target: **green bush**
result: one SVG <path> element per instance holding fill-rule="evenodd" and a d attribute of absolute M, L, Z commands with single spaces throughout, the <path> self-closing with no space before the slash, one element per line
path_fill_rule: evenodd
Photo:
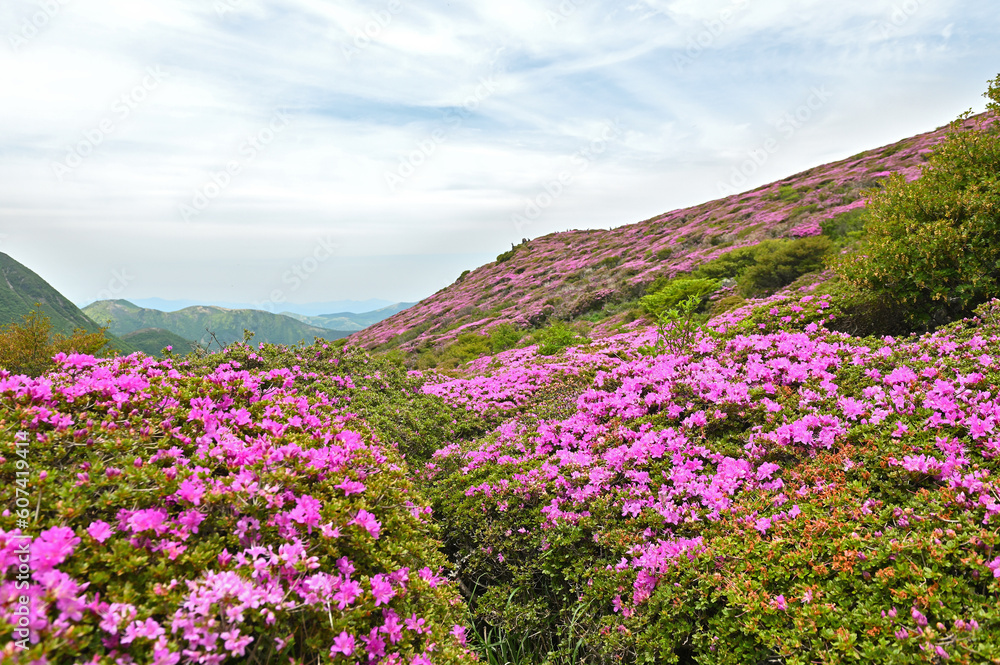
<path fill-rule="evenodd" d="M 920 178 L 909 182 L 899 173 L 889 178 L 882 189 L 869 191 L 868 216 L 865 240 L 857 252 L 837 263 L 838 272 L 857 288 L 894 298 L 907 307 L 912 324 L 923 328 L 966 315 L 977 304 L 1000 294 L 1000 130 L 995 121 L 1000 111 L 1000 76 L 995 78 L 986 93 L 992 122 L 964 129 L 969 113 L 956 120 L 945 140 L 932 152 Z"/>
<path fill-rule="evenodd" d="M 490 331 L 489 340 L 491 353 L 495 354 L 515 347 L 524 335 L 524 332 L 513 325 L 508 323 L 503 323 L 493 327 Z"/>
<path fill-rule="evenodd" d="M 755 247 L 753 257 L 755 262 L 739 275 L 738 280 L 741 293 L 746 296 L 768 294 L 790 284 L 802 275 L 823 269 L 825 259 L 832 247 L 832 241 L 824 236 L 812 236 L 793 240 L 777 241 L 767 241 Z"/>
<path fill-rule="evenodd" d="M 678 278 L 668 282 L 655 292 L 640 299 L 640 303 L 645 312 L 656 317 L 662 313 L 673 308 L 692 297 L 698 298 L 702 302 L 719 288 L 719 281 L 712 279 L 692 279 Z"/>
<path fill-rule="evenodd" d="M 107 328 L 101 328 L 97 333 L 78 329 L 68 336 L 52 332 L 52 324 L 46 315 L 36 310 L 22 317 L 21 323 L 11 323 L 0 329 L 0 369 L 5 369 L 14 374 L 23 374 L 36 377 L 54 367 L 53 356 L 60 353 L 73 354 L 71 353 L 92 354 L 98 353 L 108 345 L 110 341 L 106 335 Z"/>
<path fill-rule="evenodd" d="M 824 235 L 836 242 L 854 241 L 862 236 L 867 216 L 867 210 L 863 208 L 856 208 L 840 214 L 831 219 L 821 222 L 820 226 Z"/>
<path fill-rule="evenodd" d="M 536 332 L 533 336 L 533 341 L 539 345 L 538 354 L 546 356 L 555 355 L 567 347 L 587 342 L 586 338 L 580 336 L 564 322 L 557 321 L 551 325 Z"/>

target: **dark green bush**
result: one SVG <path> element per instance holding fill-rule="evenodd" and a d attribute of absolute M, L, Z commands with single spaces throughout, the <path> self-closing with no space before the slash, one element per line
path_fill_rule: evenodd
<path fill-rule="evenodd" d="M 657 291 L 641 298 L 640 303 L 645 312 L 654 316 L 658 316 L 663 312 L 675 307 L 680 303 L 687 300 L 693 296 L 698 298 L 705 299 L 719 288 L 719 281 L 712 279 L 690 279 L 678 278 L 668 282 Z"/>
<path fill-rule="evenodd" d="M 513 325 L 508 323 L 503 323 L 493 327 L 490 331 L 489 339 L 491 352 L 495 354 L 513 348 L 521 339 L 524 335 L 524 332 Z"/>
<path fill-rule="evenodd" d="M 824 267 L 824 261 L 832 246 L 832 241 L 824 236 L 813 236 L 787 241 L 767 241 L 755 247 L 754 257 L 755 263 L 744 271 L 738 278 L 740 290 L 744 295 L 761 295 L 773 292 L 782 287 L 790 284 L 802 275 L 820 270 Z"/>
<path fill-rule="evenodd" d="M 953 124 L 947 137 L 932 153 L 920 179 L 908 182 L 901 174 L 892 176 L 882 189 L 870 191 L 865 241 L 856 253 L 838 262 L 836 270 L 857 288 L 886 295 L 907 306 L 912 324 L 928 328 L 968 314 L 975 305 L 1000 294 L 1000 130 L 995 121 L 1000 109 L 1000 76 L 996 77 L 986 93 L 991 117 L 971 128 L 965 126 L 970 114 L 964 114 Z"/>

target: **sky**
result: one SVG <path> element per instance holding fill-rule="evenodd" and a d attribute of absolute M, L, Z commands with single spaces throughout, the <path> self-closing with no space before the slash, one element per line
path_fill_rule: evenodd
<path fill-rule="evenodd" d="M 982 110 L 987 81 L 1000 73 L 1000 15 L 993 0 L 464 0 L 374 0 L 1 0 L 0 5 L 0 250 L 28 266 L 79 305 L 106 298 L 153 298 L 252 303 L 275 312 L 292 303 L 351 300 L 418 301 L 523 240 L 569 229 L 614 228 L 760 185 L 946 124 L 967 109 Z"/>

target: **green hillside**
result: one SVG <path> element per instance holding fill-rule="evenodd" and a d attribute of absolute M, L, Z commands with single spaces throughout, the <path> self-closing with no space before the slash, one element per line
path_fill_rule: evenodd
<path fill-rule="evenodd" d="M 342 312 L 311 316 L 288 312 L 283 312 L 282 314 L 311 325 L 337 331 L 356 332 L 384 320 L 416 304 L 417 303 L 397 303 L 392 305 L 364 313 Z"/>
<path fill-rule="evenodd" d="M 310 341 L 316 337 L 332 340 L 349 335 L 309 325 L 288 317 L 259 310 L 240 309 L 234 310 L 210 306 L 192 306 L 173 313 L 139 307 L 125 300 L 105 300 L 90 304 L 82 310 L 94 320 L 103 323 L 108 323 L 111 334 L 123 335 L 146 329 L 155 328 L 169 331 L 187 340 L 193 340 L 204 346 L 216 343 L 226 344 L 243 339 L 245 329 L 254 332 L 256 342 L 283 344 L 293 344 L 303 340 Z"/>
<path fill-rule="evenodd" d="M 100 328 L 82 311 L 33 271 L 4 253 L 0 253 L 0 274 L 3 278 L 0 282 L 0 325 L 20 322 L 23 316 L 35 309 L 36 303 L 40 305 L 40 311 L 50 319 L 53 331 L 57 333 L 71 334 L 75 328 L 95 332 Z"/>
<path fill-rule="evenodd" d="M 121 335 L 121 339 L 136 349 L 150 356 L 160 356 L 163 349 L 169 346 L 178 354 L 185 354 L 197 346 L 195 342 L 186 339 L 168 330 L 157 328 L 147 328 Z"/>

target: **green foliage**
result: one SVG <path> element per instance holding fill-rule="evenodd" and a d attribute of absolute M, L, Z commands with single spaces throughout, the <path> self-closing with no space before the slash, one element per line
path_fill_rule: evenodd
<path fill-rule="evenodd" d="M 704 296 L 695 293 L 689 296 L 684 300 L 658 312 L 656 316 L 657 330 L 657 340 L 653 346 L 639 349 L 645 355 L 658 355 L 669 352 L 678 354 L 683 352 L 690 347 L 699 334 L 708 334 L 708 329 L 700 324 L 697 314 L 703 304 Z"/>
<path fill-rule="evenodd" d="M 37 376 L 55 367 L 52 357 L 59 353 L 78 353 L 92 355 L 98 353 L 108 345 L 110 341 L 105 334 L 106 329 L 102 328 L 97 332 L 92 332 L 82 329 L 76 329 L 70 336 L 52 332 L 52 324 L 47 316 L 36 310 L 22 317 L 21 323 L 11 323 L 0 329 L 0 368 L 7 370 L 14 374 Z"/>
<path fill-rule="evenodd" d="M 524 332 L 513 325 L 508 323 L 502 323 L 493 327 L 490 331 L 489 339 L 491 352 L 495 354 L 515 347 L 524 335 Z"/>
<path fill-rule="evenodd" d="M 820 223 L 823 234 L 836 242 L 850 242 L 858 239 L 863 235 L 864 226 L 868 216 L 866 208 L 855 208 Z"/>
<path fill-rule="evenodd" d="M 457 279 L 456 282 L 462 282 L 471 271 L 472 270 L 464 270 Z"/>
<path fill-rule="evenodd" d="M 669 281 L 656 291 L 640 299 L 640 303 L 645 312 L 656 317 L 684 302 L 694 299 L 699 308 L 704 301 L 719 288 L 720 283 L 716 279 L 697 278 L 693 279 L 679 278 Z"/>
<path fill-rule="evenodd" d="M 803 194 L 790 184 L 780 185 L 778 191 L 770 195 L 771 200 L 777 200 L 783 203 L 788 204 L 795 203 L 803 198 Z"/>
<path fill-rule="evenodd" d="M 882 189 L 870 191 L 865 241 L 856 253 L 838 262 L 836 269 L 854 287 L 894 298 L 907 307 L 912 325 L 927 328 L 967 314 L 977 304 L 1000 293 L 1000 129 L 995 122 L 1000 106 L 1000 77 L 995 79 L 987 92 L 993 123 L 964 129 L 969 114 L 963 114 L 952 126 L 947 138 L 932 152 L 920 178 L 910 183 L 899 173 L 889 178 Z"/>
<path fill-rule="evenodd" d="M 588 342 L 586 338 L 580 335 L 565 323 L 561 321 L 556 321 L 551 325 L 536 332 L 532 337 L 532 341 L 539 345 L 538 354 L 547 356 L 555 355 L 567 347 Z"/>
<path fill-rule="evenodd" d="M 495 261 L 499 264 L 507 261 L 513 258 L 516 253 L 516 249 L 512 249 L 498 255 Z"/>
<path fill-rule="evenodd" d="M 657 260 L 661 261 L 665 260 L 669 258 L 673 255 L 674 251 L 674 247 L 667 247 L 657 251 L 655 255 Z"/>
<path fill-rule="evenodd" d="M 345 398 L 344 379 L 356 378 L 386 398 L 382 403 L 364 402 L 364 390 L 352 392 L 352 411 L 387 411 L 376 429 L 383 445 L 372 443 L 373 434 L 362 420 L 351 419 L 350 426 L 366 444 L 350 453 L 350 466 L 336 473 L 318 472 L 317 462 L 284 451 L 318 449 L 327 444 L 309 428 L 291 427 L 265 444 L 281 451 L 281 464 L 251 455 L 209 454 L 201 442 L 210 440 L 201 416 L 187 416 L 194 400 L 235 402 L 246 407 L 253 421 L 245 425 L 229 424 L 226 431 L 236 440 L 261 437 L 257 423 L 288 402 L 271 400 L 283 378 L 231 383 L 194 372 L 136 371 L 149 385 L 129 397 L 127 411 L 99 390 L 68 398 L 60 392 L 51 407 L 79 424 L 70 428 L 37 422 L 38 405 L 9 395 L 0 405 L 0 494 L 8 507 L 25 494 L 25 477 L 14 444 L 16 432 L 26 430 L 32 418 L 28 495 L 41 500 L 31 506 L 31 535 L 56 526 L 69 527 L 83 543 L 59 569 L 105 603 L 131 603 L 141 619 L 154 618 L 169 630 L 170 622 L 194 583 L 208 573 L 241 570 L 237 562 L 222 558 L 242 551 L 254 541 L 276 567 L 278 546 L 290 540 L 278 520 L 290 496 L 309 496 L 322 506 L 322 519 L 343 527 L 336 537 L 321 537 L 314 526 L 307 540 L 309 559 L 285 570 L 284 576 L 316 570 L 337 572 L 339 559 L 350 560 L 355 579 L 366 586 L 375 575 L 410 567 L 409 588 L 391 601 L 400 617 L 423 616 L 440 650 L 434 662 L 453 663 L 465 661 L 446 637 L 453 623 L 461 623 L 464 611 L 450 585 L 427 584 L 416 572 L 425 565 L 436 571 L 447 562 L 438 549 L 436 528 L 419 511 L 425 502 L 391 443 L 393 406 L 411 397 L 400 389 L 413 386 L 396 367 L 361 354 L 337 355 L 324 348 L 295 349 L 243 346 L 193 362 L 190 368 L 207 372 L 228 362 L 279 369 L 294 363 L 315 370 L 314 381 L 298 375 L 300 401 L 316 404 L 319 390 L 340 401 Z M 329 648 L 340 631 L 363 634 L 378 626 L 381 609 L 370 599 L 331 611 L 294 602 L 266 605 L 236 617 L 225 615 L 226 601 L 220 601 L 215 620 L 220 631 L 236 622 L 254 638 L 239 661 L 220 649 L 217 663 L 329 663 Z M 164 509 L 174 518 L 187 507 L 174 495 L 185 480 L 211 483 L 214 489 L 193 502 L 198 518 L 192 534 L 155 532 L 179 547 L 171 552 L 156 549 L 149 538 L 114 537 L 102 544 L 88 534 L 88 526 L 98 519 L 113 525 L 135 510 Z M 85 608 L 67 638 L 42 642 L 13 657 L 13 662 L 75 663 L 98 653 L 109 664 L 97 613 Z M 357 526 L 346 526 L 363 507 L 382 524 L 379 540 Z M 139 662 L 153 663 L 151 640 L 139 639 L 120 648 Z M 364 480 L 365 492 L 348 496 L 338 485 L 346 480 Z M 255 481 L 249 490 L 237 490 L 236 472 Z M 178 454 L 197 461 L 179 472 L 173 463 Z M 11 646 L 9 623 L 0 621 L 6 645 Z M 254 522 L 246 539 L 238 519 Z M 10 534 L 14 517 L 5 518 L 2 527 Z M 74 378 L 64 375 L 52 383 L 71 383 Z M 382 389 L 375 375 L 389 376 Z"/>
<path fill-rule="evenodd" d="M 790 284 L 802 275 L 820 270 L 824 267 L 825 258 L 832 248 L 832 241 L 824 236 L 812 236 L 793 240 L 779 241 L 767 241 L 756 246 L 753 256 L 754 263 L 737 277 L 741 294 L 748 296 L 771 293 Z"/>

